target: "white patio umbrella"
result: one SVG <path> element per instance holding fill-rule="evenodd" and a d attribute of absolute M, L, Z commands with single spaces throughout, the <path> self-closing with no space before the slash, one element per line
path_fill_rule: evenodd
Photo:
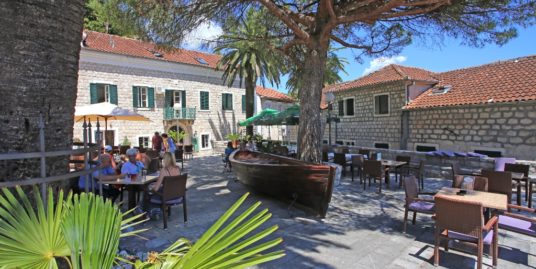
<path fill-rule="evenodd" d="M 105 131 L 107 131 L 107 124 L 108 120 L 140 121 L 150 121 L 148 118 L 135 112 L 122 108 L 110 103 L 106 102 L 94 104 L 83 106 L 75 107 L 75 122 L 79 122 L 84 120 L 91 121 L 96 121 L 99 119 L 104 119 L 105 123 Z"/>

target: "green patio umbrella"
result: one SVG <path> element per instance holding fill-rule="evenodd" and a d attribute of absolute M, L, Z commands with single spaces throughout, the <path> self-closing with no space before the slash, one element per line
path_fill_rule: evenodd
<path fill-rule="evenodd" d="M 262 124 L 257 124 L 263 119 L 267 120 L 265 119 L 272 118 L 274 114 L 275 115 L 279 113 L 279 111 L 274 109 L 271 109 L 267 108 L 258 113 L 258 114 L 246 119 L 246 120 L 239 122 L 239 126 L 259 125 L 261 125 Z"/>

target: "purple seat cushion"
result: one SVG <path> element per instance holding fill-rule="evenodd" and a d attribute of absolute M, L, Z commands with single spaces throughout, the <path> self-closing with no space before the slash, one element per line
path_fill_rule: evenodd
<path fill-rule="evenodd" d="M 487 156 L 482 154 L 472 152 L 468 152 L 467 155 L 469 157 L 476 157 L 483 158 Z"/>
<path fill-rule="evenodd" d="M 429 151 L 431 152 L 427 152 L 426 155 L 429 156 L 437 156 L 435 151 Z"/>
<path fill-rule="evenodd" d="M 467 157 L 467 153 L 463 152 L 454 152 L 455 157 L 456 156 L 463 157 Z"/>
<path fill-rule="evenodd" d="M 536 224 L 532 223 L 531 222 L 519 219 L 508 216 L 501 215 L 500 217 L 499 215 L 499 227 L 503 229 L 512 231 L 536 237 Z"/>
<path fill-rule="evenodd" d="M 416 201 L 409 204 L 409 209 L 412 210 L 420 212 L 426 212 L 433 213 L 434 211 L 435 204 L 430 202 L 422 201 Z"/>
<path fill-rule="evenodd" d="M 171 199 L 165 202 L 166 205 L 174 205 L 182 203 L 183 197 L 181 197 L 177 198 Z M 153 196 L 152 198 L 151 196 L 150 202 L 156 204 L 161 204 L 162 202 L 161 198 L 158 196 Z"/>
<path fill-rule="evenodd" d="M 448 237 L 451 239 L 464 241 L 476 243 L 477 242 L 477 238 L 473 236 L 468 235 L 452 231 L 448 231 Z M 483 239 L 484 244 L 489 245 L 491 245 L 493 241 L 493 230 L 488 231 L 490 232 L 483 232 Z"/>

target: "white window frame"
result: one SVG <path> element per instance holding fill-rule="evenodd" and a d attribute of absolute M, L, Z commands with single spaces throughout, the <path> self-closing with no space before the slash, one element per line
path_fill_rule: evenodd
<path fill-rule="evenodd" d="M 472 152 L 475 152 L 475 150 L 486 151 L 494 151 L 501 152 L 501 155 L 504 156 L 505 154 L 505 150 L 500 148 L 484 147 L 473 147 L 472 150 Z"/>
<path fill-rule="evenodd" d="M 199 98 L 199 111 L 210 111 L 210 106 L 211 108 L 210 102 L 210 98 L 211 92 L 208 90 L 199 90 L 198 94 Z M 209 109 L 202 109 L 201 102 L 201 92 L 207 92 L 209 95 L 209 103 L 208 101 L 209 105 Z"/>
<path fill-rule="evenodd" d="M 177 96 L 179 100 L 178 104 L 179 103 L 181 106 L 182 108 L 182 91 L 178 90 L 173 90 L 173 104 L 175 105 L 177 102 Z"/>
<path fill-rule="evenodd" d="M 388 145 L 388 149 L 392 149 L 390 143 L 388 142 L 378 141 L 374 141 L 372 146 L 374 147 L 372 148 L 376 148 L 376 144 L 386 144 Z"/>
<path fill-rule="evenodd" d="M 138 147 L 140 147 L 139 143 L 139 139 L 143 137 L 146 137 L 148 140 L 147 147 L 144 146 L 144 148 L 152 148 L 152 139 L 151 135 L 137 135 L 136 138 L 136 142 L 138 145 Z"/>
<path fill-rule="evenodd" d="M 390 116 L 391 109 L 390 102 L 391 98 L 390 97 L 390 93 L 381 93 L 377 94 L 374 94 L 373 97 L 372 103 L 373 109 L 373 113 L 375 117 L 379 117 Z M 387 95 L 388 97 L 388 105 L 387 103 L 388 109 L 388 113 L 386 114 L 376 114 L 376 106 L 375 99 L 376 101 L 376 96 L 384 96 L 382 95 Z"/>
<path fill-rule="evenodd" d="M 440 151 L 439 144 L 427 143 L 415 143 L 414 146 L 414 151 L 417 151 L 417 146 L 431 147 L 435 147 L 437 152 L 439 149 Z"/>
<path fill-rule="evenodd" d="M 210 133 L 201 133 L 199 137 L 200 138 L 199 142 L 199 146 L 200 150 L 207 150 L 211 149 L 211 145 L 210 140 L 211 136 Z M 204 135 L 208 136 L 207 143 L 207 147 L 203 147 L 203 137 Z"/>
<path fill-rule="evenodd" d="M 346 97 L 342 98 L 343 104 L 343 109 L 344 115 L 342 117 L 346 118 L 350 118 L 355 117 L 356 113 L 355 102 L 356 99 L 355 96 L 350 96 L 352 97 Z M 353 107 L 354 111 L 353 115 L 348 115 L 347 112 L 347 105 L 346 101 L 349 99 L 353 99 Z"/>
<path fill-rule="evenodd" d="M 149 108 L 148 105 L 148 88 L 150 87 L 144 86 L 137 86 L 138 88 L 138 108 Z M 143 105 L 143 102 L 145 102 L 145 105 Z M 141 93 L 145 92 L 144 93 L 144 94 Z"/>
<path fill-rule="evenodd" d="M 118 135 L 119 133 L 118 128 L 107 128 L 106 131 L 113 131 L 114 133 L 114 140 L 113 144 L 115 145 L 119 145 L 119 139 Z M 92 141 L 93 143 L 97 143 L 96 138 L 96 130 L 95 128 L 93 132 Z M 104 133 L 105 129 L 103 128 L 102 127 L 100 131 L 101 131 L 103 135 L 103 141 L 104 139 Z"/>

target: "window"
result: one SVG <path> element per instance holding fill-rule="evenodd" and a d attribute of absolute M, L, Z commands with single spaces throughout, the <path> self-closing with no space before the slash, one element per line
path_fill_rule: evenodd
<path fill-rule="evenodd" d="M 91 83 L 90 86 L 90 103 L 92 104 L 105 102 L 109 102 L 117 105 L 117 87 L 116 85 L 97 83 Z"/>
<path fill-rule="evenodd" d="M 377 115 L 389 115 L 389 95 L 387 94 L 383 94 L 379 95 L 375 95 L 374 98 L 374 114 Z"/>
<path fill-rule="evenodd" d="M 385 143 L 377 142 L 379 143 L 374 143 L 374 147 L 377 148 L 385 149 L 389 149 L 389 143 Z"/>
<path fill-rule="evenodd" d="M 133 89 L 133 107 L 138 108 L 154 108 L 154 88 L 148 87 L 142 87 L 134 86 Z"/>
<path fill-rule="evenodd" d="M 438 147 L 437 145 L 431 144 L 415 144 L 415 151 L 422 152 L 424 152 L 437 151 Z"/>
<path fill-rule="evenodd" d="M 173 99 L 173 106 L 175 106 L 175 104 L 179 104 L 180 105 L 181 103 L 182 91 L 174 91 L 173 94 L 174 92 Z"/>
<path fill-rule="evenodd" d="M 209 110 L 209 92 L 207 91 L 201 91 L 200 94 L 200 109 L 203 110 Z"/>
<path fill-rule="evenodd" d="M 147 136 L 141 136 L 139 137 L 138 138 L 138 146 L 144 148 L 149 148 L 149 137 Z"/>
<path fill-rule="evenodd" d="M 208 149 L 209 147 L 210 138 L 209 134 L 202 134 L 201 137 L 201 149 Z"/>
<path fill-rule="evenodd" d="M 242 113 L 245 113 L 246 111 L 246 96 L 244 95 L 242 95 Z"/>
<path fill-rule="evenodd" d="M 225 110 L 233 110 L 232 94 L 227 93 L 223 93 L 222 96 L 222 109 Z"/>
<path fill-rule="evenodd" d="M 354 98 L 345 98 L 347 99 L 340 100 L 338 103 L 338 108 L 339 116 L 354 116 Z"/>
<path fill-rule="evenodd" d="M 487 156 L 490 157 L 496 158 L 498 157 L 502 157 L 503 152 L 501 150 L 497 149 L 496 150 L 492 149 L 474 149 L 474 153 L 482 154 Z"/>
<path fill-rule="evenodd" d="M 350 146 L 355 146 L 355 141 L 351 140 L 339 140 L 335 141 L 335 144 L 339 145 Z"/>
<path fill-rule="evenodd" d="M 323 139 L 322 144 L 328 144 L 328 140 L 324 140 Z"/>

